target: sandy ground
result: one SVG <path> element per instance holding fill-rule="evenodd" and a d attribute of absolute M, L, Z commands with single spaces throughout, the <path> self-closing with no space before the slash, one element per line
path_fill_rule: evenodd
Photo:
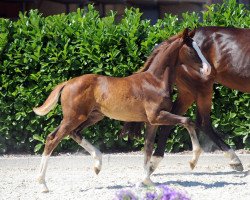
<path fill-rule="evenodd" d="M 41 193 L 35 179 L 37 174 L 37 170 L 41 158 L 37 156 L 0 156 L 0 199 L 3 200 L 7 199 L 14 200 L 20 199 L 25 200 L 41 199 L 52 200 L 68 200 L 72 199 L 91 200 L 112 200 L 116 192 L 122 189 L 130 189 L 135 190 L 135 184 L 139 182 L 143 176 L 143 156 L 141 152 L 138 153 L 118 154 L 107 154 L 103 156 L 103 169 L 97 177 L 92 169 L 93 159 L 87 155 L 66 155 L 51 157 L 48 168 L 47 177 L 47 182 L 50 192 L 45 194 Z M 209 200 L 213 199 L 220 200 L 245 200 L 250 199 L 250 175 L 248 170 L 250 170 L 250 154 L 243 154 L 239 155 L 245 169 L 243 172 L 236 172 L 231 170 L 228 165 L 228 159 L 221 154 L 202 154 L 197 166 L 192 172 L 189 168 L 188 162 L 192 155 L 189 153 L 184 155 L 178 154 L 167 154 L 152 177 L 152 179 L 157 185 L 164 184 L 187 193 L 192 200 Z"/>

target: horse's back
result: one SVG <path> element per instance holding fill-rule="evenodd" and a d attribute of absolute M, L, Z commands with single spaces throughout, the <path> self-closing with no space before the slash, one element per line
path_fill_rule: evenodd
<path fill-rule="evenodd" d="M 196 29 L 193 38 L 201 47 L 203 51 L 204 49 L 205 51 L 205 47 L 209 47 L 214 44 L 219 45 L 219 46 L 222 50 L 225 48 L 238 49 L 243 48 L 250 49 L 250 44 L 249 46 L 250 40 L 250 29 L 242 28 L 222 27 L 217 27 L 213 26 L 211 27 L 200 27 Z"/>
<path fill-rule="evenodd" d="M 194 39 L 198 44 L 201 48 L 209 62 L 210 62 L 216 71 L 216 81 L 228 87 L 233 89 L 237 89 L 243 92 L 250 92 L 250 41 L 250 29 L 239 28 L 223 27 L 200 27 L 195 30 Z"/>
<path fill-rule="evenodd" d="M 250 29 L 248 28 L 241 28 L 229 27 L 211 26 L 206 26 L 204 27 L 199 27 L 194 30 L 195 32 L 194 38 L 199 37 L 201 35 L 203 35 L 207 37 L 208 35 L 212 36 L 214 34 L 218 34 L 218 33 L 230 35 L 232 36 L 235 35 L 241 36 L 242 35 L 247 36 L 245 37 L 249 39 L 249 37 L 247 37 L 250 33 Z"/>

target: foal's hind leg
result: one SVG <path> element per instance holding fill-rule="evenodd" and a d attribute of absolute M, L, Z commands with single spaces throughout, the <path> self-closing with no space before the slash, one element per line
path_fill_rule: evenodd
<path fill-rule="evenodd" d="M 191 161 L 190 162 L 190 167 L 193 169 L 195 166 L 202 151 L 196 133 L 194 124 L 189 118 L 176 115 L 170 113 L 166 111 L 161 111 L 157 113 L 152 113 L 148 115 L 149 117 L 149 122 L 154 125 L 176 125 L 178 124 L 184 126 L 188 131 L 191 138 L 192 145 L 193 149 L 193 157 Z"/>
<path fill-rule="evenodd" d="M 156 163 L 152 163 L 151 158 L 154 146 L 155 134 L 156 134 L 157 126 L 153 126 L 149 124 L 147 124 L 146 127 L 145 139 L 144 150 L 144 165 L 145 177 L 142 183 L 145 185 L 151 186 L 149 185 L 153 185 L 155 184 L 151 181 L 150 176 L 153 172 L 155 170 L 156 166 L 154 164 Z"/>
<path fill-rule="evenodd" d="M 54 132 L 53 132 L 47 136 L 46 142 L 40 166 L 38 178 L 38 181 L 42 188 L 42 192 L 47 192 L 49 191 L 47 186 L 46 184 L 45 177 L 49 158 L 53 151 L 62 139 L 66 136 L 73 130 L 78 126 L 79 126 L 80 122 L 76 119 L 74 121 L 74 119 L 71 121 L 63 120 L 59 127 L 56 128 Z"/>
<path fill-rule="evenodd" d="M 70 137 L 74 140 L 87 151 L 89 152 L 94 159 L 95 160 L 94 169 L 94 170 L 97 175 L 100 171 L 102 166 L 102 153 L 95 147 L 89 143 L 86 139 L 82 137 L 80 133 L 82 129 L 86 128 L 96 123 L 102 119 L 103 119 L 103 116 L 101 114 L 97 113 L 91 113 L 91 114 L 86 121 L 81 124 L 76 130 L 71 133 Z"/>
<path fill-rule="evenodd" d="M 48 162 L 50 155 L 45 155 L 45 153 L 43 153 L 42 158 L 39 169 L 39 174 L 37 179 L 39 183 L 40 185 L 41 183 L 42 188 L 42 192 L 47 192 L 49 191 L 45 181 L 45 176 L 48 164 Z M 49 138 L 54 138 L 56 134 L 60 127 L 59 125 L 52 133 L 47 136 L 47 141 L 48 139 Z"/>
<path fill-rule="evenodd" d="M 94 170 L 97 175 L 101 170 L 102 164 L 102 154 L 99 149 L 98 149 L 91 144 L 84 138 L 78 133 L 73 133 L 72 135 L 71 133 L 71 138 L 73 139 L 81 146 L 87 151 L 89 152 L 94 159 L 95 161 L 94 166 Z"/>

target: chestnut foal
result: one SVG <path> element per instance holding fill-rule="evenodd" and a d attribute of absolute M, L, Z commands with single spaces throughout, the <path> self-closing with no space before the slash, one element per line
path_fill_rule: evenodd
<path fill-rule="evenodd" d="M 177 35 L 166 47 L 155 53 L 149 64 L 139 72 L 130 76 L 122 78 L 117 78 L 91 74 L 85 75 L 71 79 L 56 86 L 42 106 L 34 108 L 34 112 L 39 115 L 44 115 L 54 108 L 61 95 L 61 102 L 63 115 L 63 119 L 55 131 L 47 136 L 45 147 L 41 162 L 38 180 L 42 187 L 44 192 L 48 192 L 48 188 L 45 181 L 45 175 L 48 164 L 48 160 L 52 152 L 63 138 L 69 135 L 74 140 L 91 154 L 95 160 L 94 169 L 97 175 L 101 169 L 102 163 L 102 156 L 101 152 L 80 135 L 80 131 L 88 126 L 92 125 L 103 119 L 104 116 L 118 120 L 129 122 L 144 122 L 153 127 L 159 125 L 174 125 L 178 124 L 184 126 L 188 131 L 192 140 L 193 150 L 193 157 L 190 163 L 194 167 L 197 161 L 201 151 L 200 145 L 197 139 L 194 125 L 189 118 L 176 115 L 169 113 L 172 107 L 172 102 L 171 95 L 175 77 L 176 66 L 181 65 L 179 57 L 188 59 L 188 55 L 181 55 L 180 49 L 185 45 L 188 40 L 188 31 L 186 30 L 181 34 Z M 148 184 L 152 183 L 148 173 L 142 183 Z M 145 157 L 145 168 L 147 168 L 151 155 Z"/>

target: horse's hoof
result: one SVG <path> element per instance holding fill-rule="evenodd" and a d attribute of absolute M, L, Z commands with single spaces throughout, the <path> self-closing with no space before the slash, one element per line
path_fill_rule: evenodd
<path fill-rule="evenodd" d="M 230 167 L 235 170 L 237 171 L 241 171 L 240 172 L 244 170 L 242 163 L 230 163 Z"/>
<path fill-rule="evenodd" d="M 193 170 L 195 168 L 196 164 L 191 161 L 189 162 L 191 170 Z"/>
<path fill-rule="evenodd" d="M 99 168 L 95 167 L 94 166 L 94 170 L 96 174 L 97 176 L 101 170 Z"/>

